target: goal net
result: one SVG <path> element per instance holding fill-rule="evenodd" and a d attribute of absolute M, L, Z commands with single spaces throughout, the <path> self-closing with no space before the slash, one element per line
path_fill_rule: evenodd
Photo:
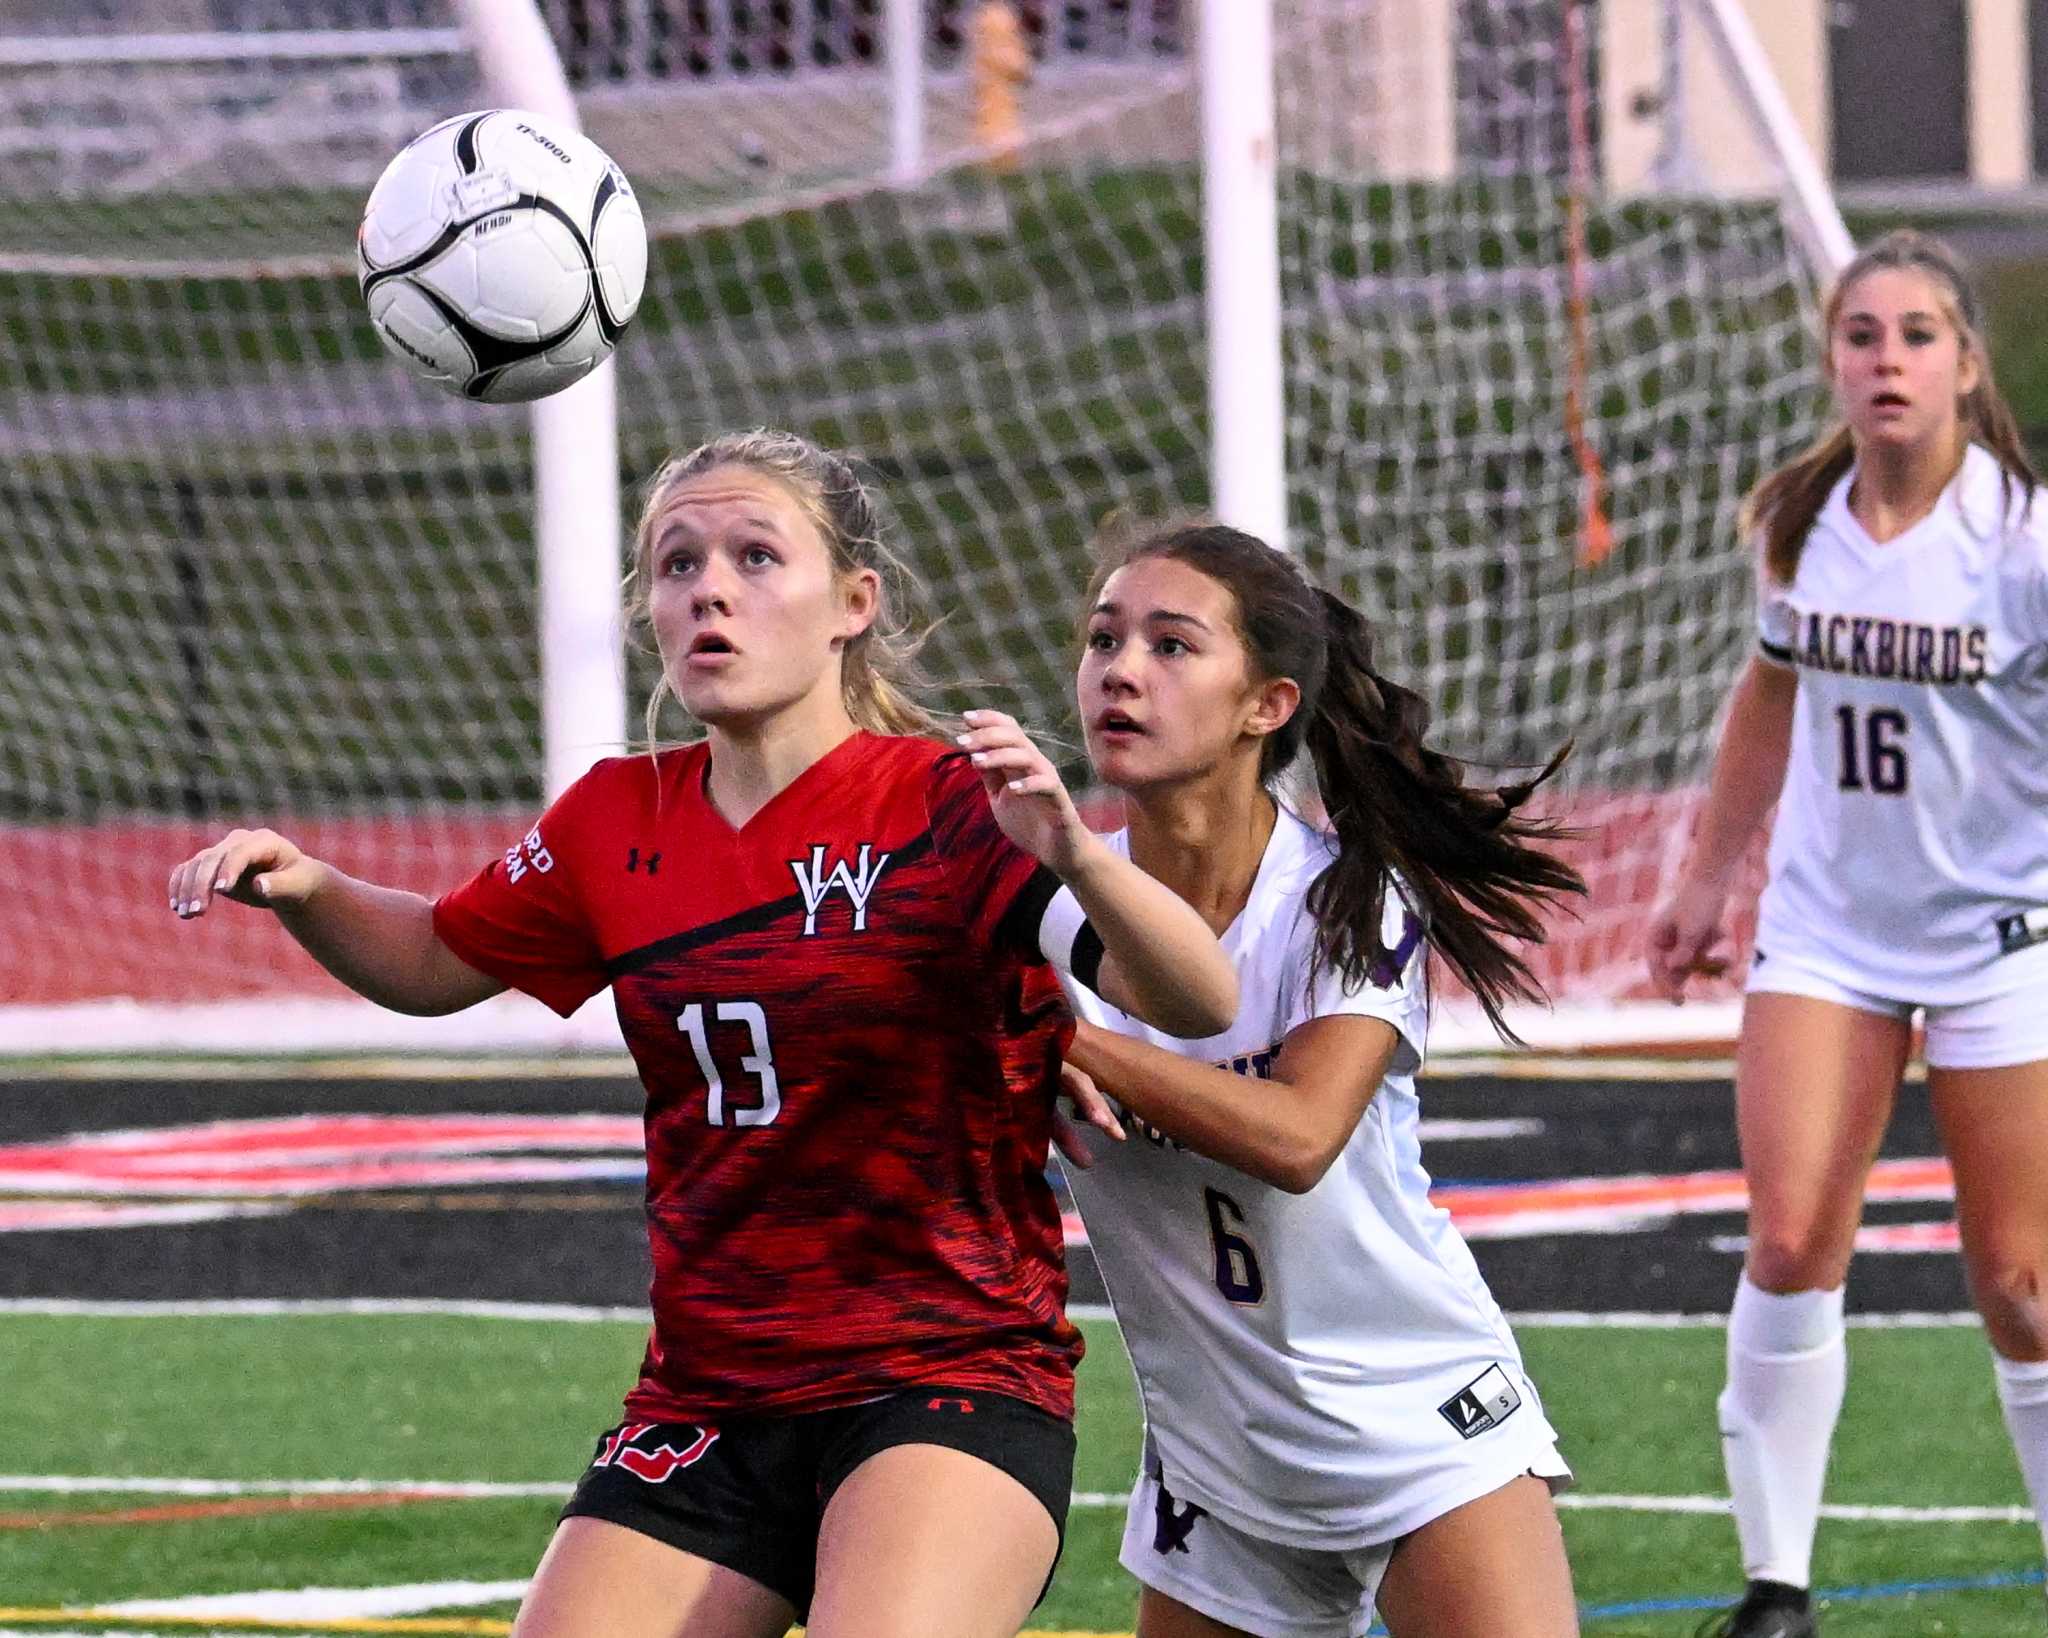
<path fill-rule="evenodd" d="M 180 926 L 163 903 L 167 868 L 227 825 L 269 822 L 355 874 L 428 890 L 452 884 L 516 838 L 543 798 L 531 456 L 526 416 L 431 395 L 383 358 L 354 287 L 350 240 L 362 196 L 391 151 L 434 119 L 489 102 L 445 0 L 124 0 L 54 24 L 43 6 L 0 4 L 0 894 L 0 1046 L 510 1044 L 563 1038 L 511 1004 L 429 1029 L 353 1008 L 266 916 L 233 910 Z M 1751 572 L 1733 525 L 1742 490 L 1815 427 L 1814 272 L 1784 227 L 1779 156 L 1739 118 L 1682 0 L 1567 10 L 1563 0 L 1278 0 L 1275 13 L 1290 546 L 1378 623 L 1384 667 L 1433 699 L 1445 747 L 1508 770 L 1576 742 L 1559 787 L 1595 892 L 1543 959 L 1565 998 L 1623 995 L 1663 855 L 1706 771 L 1716 708 L 1750 645 Z M 999 703 L 1075 751 L 1072 623 L 1104 516 L 1201 509 L 1211 496 L 1194 14 L 1186 0 L 1020 0 L 999 17 L 966 0 L 926 5 L 917 147 L 906 157 L 878 0 L 782 8 L 659 0 L 548 0 L 546 11 L 589 131 L 636 179 L 654 239 L 646 300 L 618 356 L 621 475 L 634 485 L 669 451 L 736 425 L 789 425 L 867 461 L 941 619 L 926 656 L 949 704 Z M 636 706 L 652 674 L 629 660 Z"/>

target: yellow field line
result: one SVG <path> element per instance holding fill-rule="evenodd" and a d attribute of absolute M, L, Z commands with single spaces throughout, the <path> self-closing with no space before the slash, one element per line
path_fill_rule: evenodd
<path fill-rule="evenodd" d="M 348 1618 L 325 1621 L 285 1621 L 251 1617 L 189 1614 L 144 1616 L 97 1609 L 0 1607 L 0 1623 L 56 1623 L 119 1624 L 132 1628 L 165 1627 L 198 1627 L 280 1633 L 371 1633 L 505 1635 L 512 1631 L 511 1622 L 479 1618 Z M 1019 1634 L 1019 1638 L 1132 1638 L 1132 1634 L 1030 1629 Z"/>
<path fill-rule="evenodd" d="M 167 1626 L 287 1633 L 388 1633 L 493 1635 L 498 1638 L 511 1632 L 511 1622 L 478 1618 L 340 1618 L 328 1621 L 282 1621 L 254 1617 L 190 1614 L 139 1615 L 98 1609 L 0 1607 L 0 1623 L 55 1623 L 118 1624 L 132 1628 Z"/>

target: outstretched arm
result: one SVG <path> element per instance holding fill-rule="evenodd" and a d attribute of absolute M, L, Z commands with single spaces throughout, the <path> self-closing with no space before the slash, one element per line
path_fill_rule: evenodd
<path fill-rule="evenodd" d="M 1067 1064 L 1089 1076 L 1128 1112 L 1199 1153 L 1290 1193 L 1305 1193 L 1318 1183 L 1348 1142 L 1390 1066 L 1400 1038 L 1393 1026 L 1380 1019 L 1355 1015 L 1332 1015 L 1309 1020 L 1290 1033 L 1274 1061 L 1270 1079 L 1257 1079 L 1181 1057 L 1177 1054 L 1081 1021 L 1067 1055 Z"/>
<path fill-rule="evenodd" d="M 1001 712 L 965 712 L 968 731 L 958 739 L 982 777 L 996 821 L 1013 842 L 1040 860 L 1070 889 L 1103 945 L 1104 957 L 1095 988 L 1109 1003 L 1169 1034 L 1192 1039 L 1220 1032 L 1233 1022 L 1237 1008 L 1237 978 L 1214 933 L 1195 910 L 1172 891 L 1111 850 L 1084 825 L 1055 769 L 1014 720 Z"/>
<path fill-rule="evenodd" d="M 1750 842 L 1781 793 L 1786 774 L 1797 689 L 1797 673 L 1788 667 L 1754 655 L 1732 690 L 1718 745 L 1708 795 L 1675 885 L 1651 917 L 1645 951 L 1654 985 L 1671 1001 L 1681 1002 L 1690 977 L 1717 974 L 1727 966 L 1725 908 L 1737 869 Z"/>
<path fill-rule="evenodd" d="M 397 1012 L 435 1016 L 458 1011 L 500 992 L 506 986 L 460 960 L 434 932 L 432 902 L 420 895 L 357 880 L 305 854 L 290 840 L 271 830 L 236 830 L 172 870 L 169 882 L 170 908 L 184 920 L 204 915 L 216 898 L 274 910 L 285 927 L 328 972 L 357 993 Z"/>
<path fill-rule="evenodd" d="M 1238 992 L 1235 974 L 1209 926 L 1183 899 L 1094 838 L 1069 870 L 1058 872 L 1102 942 L 1104 954 L 1093 988 L 1114 1007 L 1176 1037 L 1198 1039 L 1228 1029 L 1236 1016 Z"/>

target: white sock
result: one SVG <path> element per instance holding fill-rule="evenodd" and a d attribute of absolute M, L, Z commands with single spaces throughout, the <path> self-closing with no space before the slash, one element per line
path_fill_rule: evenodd
<path fill-rule="evenodd" d="M 2048 1553 L 2048 1363 L 2010 1361 L 1994 1351 L 1993 1357 L 1998 1393 L 2028 1494 L 2043 1532 L 2044 1553 Z"/>
<path fill-rule="evenodd" d="M 1745 1272 L 1738 1285 L 1727 1334 L 1727 1382 L 1718 1402 L 1725 1465 L 1732 1494 L 1746 1576 L 1809 1587 L 1810 1563 L 1831 1439 L 1844 1396 L 1846 1373 L 1842 1288 L 1779 1295 L 1755 1287 Z"/>

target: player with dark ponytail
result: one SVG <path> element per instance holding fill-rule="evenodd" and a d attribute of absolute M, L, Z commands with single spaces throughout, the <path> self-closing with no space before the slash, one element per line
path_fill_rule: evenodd
<path fill-rule="evenodd" d="M 1240 1008 L 1229 1029 L 1194 1040 L 1159 1032 L 1070 986 L 1080 1025 L 1069 1055 L 1070 1085 L 1094 1126 L 1070 1175 L 1137 1372 L 1148 1421 L 1143 1470 L 1128 1518 L 1122 1561 L 1144 1585 L 1138 1638 L 1362 1634 L 1376 1609 L 1396 1638 L 1554 1638 L 1577 1631 L 1571 1581 L 1550 1492 L 1569 1476 L 1511 1333 L 1447 1215 L 1430 1204 L 1419 1152 L 1414 1076 L 1425 1048 L 1430 953 L 1472 990 L 1498 1028 L 1506 1002 L 1541 995 L 1519 946 L 1542 938 L 1545 912 L 1582 883 L 1546 846 L 1555 829 L 1523 809 L 1542 777 L 1502 789 L 1466 784 L 1460 764 L 1428 743 L 1425 701 L 1378 672 L 1365 618 L 1307 580 L 1293 560 L 1240 530 L 1202 523 L 1133 534 L 1108 553 L 1088 597 L 1077 692 L 1089 753 L 1099 779 L 1122 794 L 1127 824 L 1110 845 L 1183 896 L 1219 935 L 1239 974 Z M 1284 794 L 1282 780 L 1306 749 L 1328 824 L 1311 823 Z"/>
<path fill-rule="evenodd" d="M 1420 695 L 1375 670 L 1371 627 L 1355 609 L 1328 591 L 1318 591 L 1328 669 L 1307 716 L 1305 739 L 1339 851 L 1309 897 L 1324 944 L 1350 979 L 1366 974 L 1357 944 L 1378 926 L 1391 868 L 1422 900 L 1431 949 L 1474 992 L 1494 1026 L 1509 1035 L 1501 1010 L 1508 1000 L 1541 998 L 1516 944 L 1543 941 L 1540 905 L 1547 897 L 1580 888 L 1575 874 L 1539 846 L 1551 829 L 1519 812 L 1556 762 L 1529 781 L 1499 788 L 1467 786 L 1460 763 L 1425 743 L 1432 712 Z M 1282 742 L 1267 757 L 1276 773 L 1294 753 Z"/>

